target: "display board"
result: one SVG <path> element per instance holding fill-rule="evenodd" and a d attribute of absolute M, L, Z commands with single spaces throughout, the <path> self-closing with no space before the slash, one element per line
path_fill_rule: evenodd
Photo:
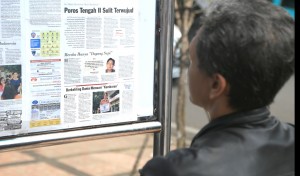
<path fill-rule="evenodd" d="M 1 79 L 0 88 L 1 99 L 0 104 L 0 139 L 14 136 L 27 135 L 80 128 L 91 128 L 97 126 L 116 126 L 120 124 L 135 122 L 140 118 L 153 116 L 154 102 L 154 87 L 155 30 L 157 1 L 153 0 L 148 1 L 134 0 L 56 0 L 49 1 L 43 0 L 1 0 L 0 9 L 1 16 L 0 31 L 0 75 Z"/>

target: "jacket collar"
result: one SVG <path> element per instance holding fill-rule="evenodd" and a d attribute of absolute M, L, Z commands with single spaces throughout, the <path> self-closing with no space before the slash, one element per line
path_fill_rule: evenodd
<path fill-rule="evenodd" d="M 196 139 L 210 131 L 234 125 L 240 124 L 251 123 L 263 120 L 265 120 L 269 117 L 270 113 L 269 109 L 267 107 L 264 107 L 260 108 L 247 111 L 237 112 L 225 115 L 211 121 L 199 131 L 193 139 L 191 145 L 193 144 L 193 143 Z"/>

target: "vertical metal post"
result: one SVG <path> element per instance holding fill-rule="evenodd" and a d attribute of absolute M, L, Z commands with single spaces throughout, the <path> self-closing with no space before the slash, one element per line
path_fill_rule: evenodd
<path fill-rule="evenodd" d="M 171 108 L 172 86 L 172 68 L 173 46 L 173 41 L 174 19 L 174 0 L 161 0 L 160 3 L 160 48 L 159 71 L 159 93 L 158 116 L 160 123 L 161 121 L 162 127 L 161 132 L 154 134 L 154 148 L 153 150 L 154 156 L 162 156 L 166 154 L 166 153 L 170 151 L 171 129 Z"/>

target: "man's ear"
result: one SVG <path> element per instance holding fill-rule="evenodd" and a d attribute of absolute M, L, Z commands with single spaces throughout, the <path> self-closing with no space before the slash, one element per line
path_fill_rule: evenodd
<path fill-rule="evenodd" d="M 227 95 L 228 93 L 228 88 L 229 90 L 228 84 L 226 80 L 223 76 L 223 75 L 217 73 L 215 74 L 211 77 L 212 81 L 210 95 L 209 97 L 212 99 L 214 99 L 224 95 Z"/>

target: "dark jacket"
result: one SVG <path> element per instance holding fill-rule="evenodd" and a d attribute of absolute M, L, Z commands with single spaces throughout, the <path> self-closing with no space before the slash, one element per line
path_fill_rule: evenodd
<path fill-rule="evenodd" d="M 157 157 L 149 161 L 140 172 L 142 176 L 287 176 L 294 175 L 295 165 L 295 129 L 293 125 L 281 122 L 271 115 L 267 108 L 261 108 L 246 112 L 230 114 L 212 121 L 203 128 L 194 138 L 190 147 L 186 149 L 179 149 L 172 151 L 165 157 Z"/>

